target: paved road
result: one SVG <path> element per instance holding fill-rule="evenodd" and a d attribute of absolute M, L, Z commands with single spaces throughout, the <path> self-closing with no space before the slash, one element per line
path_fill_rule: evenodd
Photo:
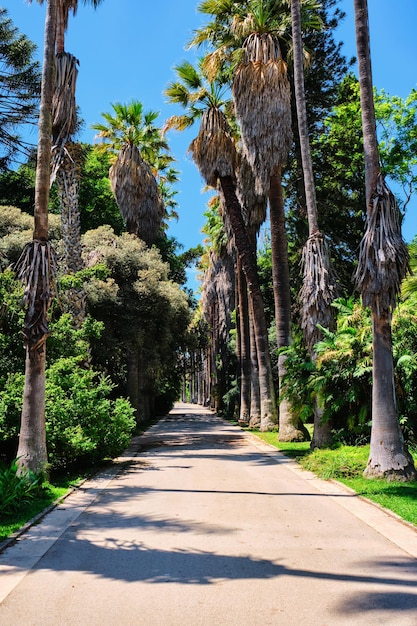
<path fill-rule="evenodd" d="M 0 555 L 0 625 L 33 626 L 260 626 L 417 625 L 417 532 L 336 485 L 316 479 L 265 444 L 196 405 L 177 405 L 173 412 L 135 441 L 115 473 L 102 474 L 82 487 Z"/>

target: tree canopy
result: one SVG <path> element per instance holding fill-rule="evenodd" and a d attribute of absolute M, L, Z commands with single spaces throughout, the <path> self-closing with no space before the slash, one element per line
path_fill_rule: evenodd
<path fill-rule="evenodd" d="M 34 61 L 35 45 L 15 27 L 6 9 L 0 7 L 0 171 L 7 169 L 15 159 L 22 158 L 22 154 L 28 156 L 33 147 L 23 137 L 22 129 L 24 124 L 35 124 L 37 120 L 37 114 L 40 92 L 40 67 L 38 62 Z"/>

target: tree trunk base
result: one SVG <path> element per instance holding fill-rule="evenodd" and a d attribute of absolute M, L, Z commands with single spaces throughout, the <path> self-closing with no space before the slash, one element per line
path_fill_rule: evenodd
<path fill-rule="evenodd" d="M 268 420 L 261 421 L 260 428 L 259 427 L 260 432 L 272 432 L 277 430 L 277 424 L 273 422 L 274 421 L 268 419 Z"/>
<path fill-rule="evenodd" d="M 249 428 L 252 429 L 259 429 L 261 424 L 261 419 L 259 415 L 254 415 L 256 416 L 251 417 L 249 421 Z"/>
<path fill-rule="evenodd" d="M 278 441 L 285 442 L 302 442 L 310 440 L 310 435 L 307 429 L 303 426 L 299 428 L 292 427 L 284 430 L 281 429 L 279 430 Z"/>
<path fill-rule="evenodd" d="M 399 454 L 392 458 L 390 463 L 383 463 L 371 458 L 369 460 L 366 468 L 363 473 L 364 478 L 382 478 L 388 481 L 405 482 L 411 482 L 417 480 L 417 471 L 414 465 L 414 461 L 410 454 L 407 452 Z"/>

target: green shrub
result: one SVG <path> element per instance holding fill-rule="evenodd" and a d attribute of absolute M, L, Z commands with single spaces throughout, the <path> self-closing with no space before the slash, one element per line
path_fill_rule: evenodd
<path fill-rule="evenodd" d="M 82 357 L 69 357 L 57 360 L 46 371 L 45 409 L 48 455 L 50 464 L 53 469 L 75 466 L 87 463 L 94 463 L 106 458 L 112 458 L 120 454 L 128 444 L 135 425 L 132 406 L 125 398 L 109 399 L 113 386 L 108 378 L 91 369 L 81 367 Z M 11 445 L 15 454 L 20 423 L 24 378 L 23 374 L 11 374 L 6 381 L 0 400 L 0 441 L 2 449 L 10 454 Z"/>
<path fill-rule="evenodd" d="M 372 322 L 369 310 L 363 308 L 359 302 L 352 298 L 348 300 L 337 299 L 333 304 L 337 311 L 337 330 L 332 332 L 323 328 L 323 339 L 314 346 L 317 356 L 314 364 L 297 340 L 284 352 L 287 356 L 286 366 L 287 374 L 284 380 L 283 396 L 289 399 L 294 410 L 303 421 L 312 419 L 314 402 L 317 397 L 324 409 L 323 419 L 330 420 L 335 440 L 347 445 L 362 445 L 369 442 L 371 426 L 372 352 Z M 407 301 L 397 307 L 393 315 L 393 351 L 396 395 L 399 420 L 405 437 L 408 443 L 414 444 L 417 437 L 417 318 L 415 314 L 415 303 Z"/>
<path fill-rule="evenodd" d="M 129 443 L 135 424 L 132 407 L 128 401 L 122 398 L 114 400 L 108 399 L 113 387 L 110 379 L 90 369 L 80 368 L 76 358 L 65 358 L 57 361 L 47 370 L 46 397 L 46 423 L 48 454 L 50 462 L 53 468 L 71 466 L 83 463 L 94 463 L 106 458 L 112 458 L 122 453 Z"/>
<path fill-rule="evenodd" d="M 14 514 L 36 497 L 42 489 L 41 480 L 36 478 L 30 471 L 23 475 L 18 476 L 18 469 L 17 460 L 14 460 L 9 467 L 0 467 L 0 515 L 4 516 Z"/>

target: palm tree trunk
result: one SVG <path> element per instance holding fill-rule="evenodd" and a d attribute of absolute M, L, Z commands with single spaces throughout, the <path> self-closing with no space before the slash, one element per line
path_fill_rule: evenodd
<path fill-rule="evenodd" d="M 365 475 L 401 480 L 414 480 L 417 476 L 412 457 L 404 444 L 398 421 L 395 395 L 391 329 L 391 312 L 395 305 L 395 297 L 398 292 L 400 279 L 406 274 L 406 263 L 400 263 L 399 259 L 403 256 L 400 226 L 393 231 L 395 246 L 396 258 L 392 267 L 384 268 L 390 270 L 386 278 L 380 276 L 380 265 L 381 257 L 386 257 L 385 252 L 384 230 L 378 215 L 382 208 L 378 186 L 380 173 L 373 94 L 372 72 L 369 41 L 368 7 L 367 0 L 354 0 L 357 55 L 358 59 L 364 150 L 367 211 L 367 232 L 362 242 L 358 266 L 357 279 L 362 292 L 362 299 L 371 307 L 373 324 L 373 376 L 372 399 L 372 420 L 370 454 Z M 389 197 L 388 218 L 396 210 Z M 386 289 L 388 280 L 391 287 L 388 298 Z M 370 274 L 365 268 L 371 267 Z M 381 286 L 375 290 L 375 284 Z"/>
<path fill-rule="evenodd" d="M 59 0 L 58 3 L 57 15 L 56 38 L 56 54 L 63 53 L 65 50 L 65 21 L 64 14 L 65 8 L 64 6 L 65 0 Z"/>
<path fill-rule="evenodd" d="M 249 301 L 249 322 L 250 344 L 250 382 L 251 386 L 250 393 L 250 414 L 249 427 L 252 429 L 259 429 L 261 424 L 261 417 L 262 413 L 261 408 L 261 403 L 259 379 L 259 366 L 253 317 L 253 313 L 251 304 Z"/>
<path fill-rule="evenodd" d="M 68 274 L 74 274 L 82 269 L 84 265 L 82 258 L 81 231 L 79 204 L 79 167 L 77 150 L 71 149 L 67 143 L 56 177 L 59 194 L 63 244 L 64 242 L 65 270 Z M 64 309 L 71 314 L 73 326 L 80 329 L 86 317 L 86 294 L 84 288 L 70 288 L 63 299 Z"/>
<path fill-rule="evenodd" d="M 305 92 L 300 0 L 291 0 L 292 31 L 294 55 L 294 86 L 295 90 L 298 130 L 309 231 L 309 239 L 304 250 L 303 259 L 315 249 L 311 239 L 315 237 L 318 245 L 322 240 L 318 224 L 318 212 L 308 129 L 306 101 Z M 314 261 L 304 264 L 304 287 L 308 296 L 312 295 L 310 307 L 305 303 L 301 303 L 303 315 L 303 328 L 306 342 L 310 349 L 311 358 L 314 362 L 316 358 L 313 346 L 320 334 L 316 329 L 318 323 L 323 324 L 322 313 L 333 322 L 333 316 L 330 302 L 327 296 L 327 288 L 332 294 L 335 290 L 331 278 L 330 257 L 324 253 Z M 316 398 L 314 409 L 314 431 L 311 448 L 325 447 L 331 444 L 331 431 L 329 421 L 323 422 L 323 409 L 320 398 Z M 312 263 L 320 263 L 324 261 L 323 266 L 317 268 L 318 272 L 314 272 L 315 284 L 310 286 L 311 276 L 309 270 Z M 324 285 L 320 285 L 322 276 L 325 276 Z"/>
<path fill-rule="evenodd" d="M 368 477 L 383 477 L 402 481 L 415 480 L 417 476 L 412 457 L 405 446 L 403 436 L 399 425 L 395 401 L 394 372 L 392 353 L 392 342 L 391 317 L 389 313 L 384 313 L 379 315 L 373 314 L 373 376 L 372 399 L 372 423 L 370 453 L 364 475 Z"/>
<path fill-rule="evenodd" d="M 250 414 L 251 380 L 250 345 L 250 326 L 247 290 L 245 277 L 242 269 L 240 260 L 238 258 L 236 271 L 237 279 L 238 320 L 239 336 L 239 353 L 240 401 L 240 408 L 239 423 L 243 425 L 249 424 Z"/>
<path fill-rule="evenodd" d="M 258 357 L 259 371 L 259 382 L 261 402 L 261 430 L 268 430 L 277 425 L 277 409 L 268 341 L 268 331 L 266 323 L 263 301 L 257 273 L 256 263 L 246 231 L 239 203 L 236 196 L 234 182 L 231 176 L 221 176 L 219 180 L 224 196 L 237 250 L 242 262 L 242 266 L 245 273 L 251 306 L 253 311 L 253 319 Z"/>
<path fill-rule="evenodd" d="M 35 287 L 33 312 L 27 311 L 26 328 L 42 317 L 42 335 L 37 334 L 36 340 L 31 340 L 30 334 L 26 334 L 25 382 L 19 442 L 17 454 L 20 471 L 24 473 L 29 470 L 39 475 L 47 470 L 47 457 L 45 423 L 45 371 L 47 324 L 42 313 L 48 306 L 38 300 L 45 291 L 41 277 Z M 47 247 L 48 231 L 48 214 L 52 121 L 52 108 L 54 65 L 54 55 L 57 13 L 57 0 L 49 0 L 46 13 L 40 111 L 39 118 L 39 134 L 35 190 L 35 198 L 33 244 L 34 255 L 39 254 L 49 257 L 42 248 Z"/>
<path fill-rule="evenodd" d="M 134 410 L 137 424 L 141 422 L 139 411 L 139 376 L 138 363 L 139 359 L 137 347 L 132 346 L 131 348 L 127 349 L 126 356 L 127 381 L 126 385 L 127 385 L 126 389 L 129 400 Z"/>
<path fill-rule="evenodd" d="M 275 174 L 271 177 L 269 198 L 272 262 L 272 271 L 277 339 L 277 345 L 278 349 L 289 346 L 291 342 L 291 303 L 287 239 L 285 225 L 284 205 L 282 192 L 281 173 L 281 167 L 277 166 Z M 302 441 L 308 439 L 308 434 L 298 417 L 293 414 L 289 401 L 283 398 L 279 406 L 279 441 Z M 286 373 L 285 363 L 286 355 L 280 354 L 278 360 L 278 371 L 279 387 L 281 388 L 283 379 Z"/>

